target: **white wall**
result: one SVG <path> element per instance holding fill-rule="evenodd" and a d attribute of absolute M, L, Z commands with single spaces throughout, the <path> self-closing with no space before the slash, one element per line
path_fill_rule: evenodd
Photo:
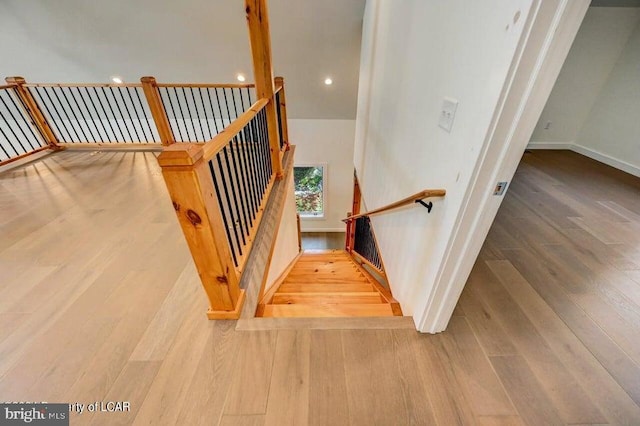
<path fill-rule="evenodd" d="M 600 7 L 590 7 L 572 46 L 569 54 L 531 138 L 532 144 L 544 148 L 550 148 L 559 143 L 559 148 L 566 148 L 575 142 L 591 110 L 624 48 L 640 17 L 640 8 Z M 548 122 L 552 122 L 549 129 L 544 129 Z"/>
<path fill-rule="evenodd" d="M 265 285 L 265 291 L 272 287 L 276 280 L 287 267 L 299 252 L 295 200 L 293 182 L 293 176 L 288 178 L 285 203 L 277 234 L 272 258 L 269 267 L 267 279 Z"/>
<path fill-rule="evenodd" d="M 424 310 L 462 207 L 480 151 L 487 137 L 531 4 L 530 0 L 489 0 L 482 2 L 455 0 L 443 2 L 373 0 L 367 3 L 363 39 L 356 133 L 355 164 L 368 208 L 373 209 L 427 188 L 445 188 L 448 196 L 441 200 L 434 200 L 434 209 L 430 215 L 421 206 L 411 206 L 389 214 L 374 217 L 373 222 L 393 293 L 408 316 Z M 450 134 L 436 125 L 443 97 L 452 97 L 459 101 L 454 127 Z"/>
<path fill-rule="evenodd" d="M 288 126 L 290 143 L 296 146 L 295 165 L 318 164 L 326 164 L 325 214 L 324 218 L 302 218 L 301 227 L 303 231 L 332 232 L 345 232 L 345 224 L 340 220 L 344 218 L 351 207 L 353 184 L 353 152 L 355 129 L 355 120 L 331 120 L 289 119 Z"/>
<path fill-rule="evenodd" d="M 638 24 L 625 46 L 597 99 L 576 141 L 575 150 L 640 177 L 640 24 Z"/>

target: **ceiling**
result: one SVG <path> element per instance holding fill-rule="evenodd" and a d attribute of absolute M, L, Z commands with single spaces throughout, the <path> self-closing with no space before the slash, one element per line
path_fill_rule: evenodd
<path fill-rule="evenodd" d="M 234 82 L 238 72 L 247 75 L 247 81 L 253 81 L 250 51 L 243 0 L 117 0 L 103 1 L 69 0 L 4 0 L 0 8 L 0 77 L 20 75 L 30 82 L 108 82 L 113 75 L 122 76 L 125 82 L 137 82 L 141 76 L 151 75 L 161 82 Z M 285 77 L 289 118 L 355 119 L 361 32 L 365 0 L 269 0 L 274 72 Z M 324 84 L 325 77 L 331 77 L 334 82 L 330 87 Z"/>

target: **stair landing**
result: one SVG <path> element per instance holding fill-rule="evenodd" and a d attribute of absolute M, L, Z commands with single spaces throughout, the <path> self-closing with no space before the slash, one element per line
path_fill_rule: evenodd
<path fill-rule="evenodd" d="M 286 276 L 274 285 L 278 288 L 258 308 L 257 316 L 268 317 L 370 317 L 401 316 L 402 312 L 398 303 L 387 289 L 383 287 L 344 250 L 306 250 L 297 260 Z"/>

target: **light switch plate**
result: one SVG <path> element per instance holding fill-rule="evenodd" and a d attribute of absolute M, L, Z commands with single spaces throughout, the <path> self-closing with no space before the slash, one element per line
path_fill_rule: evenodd
<path fill-rule="evenodd" d="M 457 100 L 450 98 L 444 98 L 441 109 L 439 117 L 438 125 L 442 128 L 448 132 L 451 132 L 458 104 Z"/>

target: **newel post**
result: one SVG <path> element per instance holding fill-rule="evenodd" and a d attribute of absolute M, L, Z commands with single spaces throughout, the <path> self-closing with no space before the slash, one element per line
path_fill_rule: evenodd
<path fill-rule="evenodd" d="M 162 143 L 164 145 L 170 145 L 175 142 L 164 106 L 162 102 L 155 78 L 150 76 L 140 78 L 142 85 L 144 94 L 148 104 Z"/>
<path fill-rule="evenodd" d="M 280 88 L 278 95 L 280 107 L 280 118 L 281 137 L 283 141 L 286 150 L 289 151 L 290 145 L 288 135 L 288 126 L 286 104 L 286 99 L 284 83 L 284 77 L 276 77 L 275 80 L 276 89 Z"/>
<path fill-rule="evenodd" d="M 269 136 L 272 166 L 277 178 L 281 179 L 283 175 L 282 161 L 280 156 L 279 135 L 274 93 L 274 83 L 272 61 L 268 13 L 266 0 L 245 0 L 245 9 L 249 32 L 256 90 L 258 99 L 265 98 L 269 99 L 269 103 L 265 107 L 266 117 Z"/>
<path fill-rule="evenodd" d="M 15 92 L 22 102 L 23 106 L 27 109 L 27 112 L 32 121 L 33 125 L 37 128 L 51 149 L 59 150 L 60 148 L 57 143 L 59 142 L 56 136 L 39 107 L 36 101 L 29 90 L 23 85 L 27 83 L 23 77 L 15 76 L 17 77 L 9 77 L 5 78 L 6 83 L 15 86 Z"/>
<path fill-rule="evenodd" d="M 240 289 L 238 276 L 225 235 L 221 209 L 216 198 L 208 162 L 203 159 L 202 147 L 194 144 L 174 144 L 164 148 L 158 159 L 175 211 L 196 266 L 204 289 L 209 300 L 210 308 L 207 314 L 210 319 L 238 319 L 244 299 L 244 290 Z"/>

